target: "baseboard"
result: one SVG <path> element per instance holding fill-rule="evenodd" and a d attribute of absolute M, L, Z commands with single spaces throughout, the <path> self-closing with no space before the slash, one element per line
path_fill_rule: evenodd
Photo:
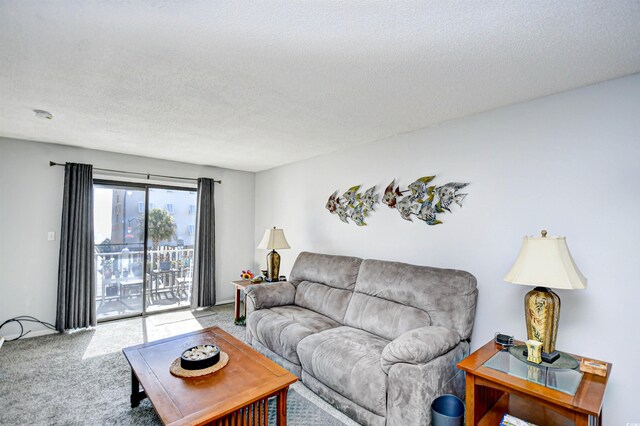
<path fill-rule="evenodd" d="M 233 299 L 228 299 L 230 300 L 225 300 L 216 302 L 215 305 L 216 306 L 221 305 L 234 303 L 236 301 Z"/>
<path fill-rule="evenodd" d="M 55 330 L 46 329 L 44 330 L 32 331 L 21 338 L 26 338 L 37 337 L 39 336 L 59 333 Z M 12 335 L 2 336 L 2 337 L 5 341 L 9 341 L 18 337 L 20 335 L 18 334 L 14 334 Z"/>

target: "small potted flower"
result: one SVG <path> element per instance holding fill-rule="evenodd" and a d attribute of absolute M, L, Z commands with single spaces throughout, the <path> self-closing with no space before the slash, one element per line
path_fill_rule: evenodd
<path fill-rule="evenodd" d="M 245 271 L 244 269 L 241 274 L 241 278 L 244 280 L 251 280 L 254 278 L 254 274 L 248 269 Z"/>

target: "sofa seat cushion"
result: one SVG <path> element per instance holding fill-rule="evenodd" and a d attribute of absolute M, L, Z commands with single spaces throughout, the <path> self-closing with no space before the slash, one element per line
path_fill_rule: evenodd
<path fill-rule="evenodd" d="M 294 305 L 287 305 L 254 311 L 247 319 L 247 326 L 252 335 L 263 345 L 275 353 L 295 364 L 300 365 L 296 349 L 299 342 L 304 338 L 318 332 L 340 326 L 337 322 L 319 313 Z"/>
<path fill-rule="evenodd" d="M 345 326 L 341 326 L 308 336 L 301 340 L 297 347 L 299 357 L 303 370 L 328 387 L 350 400 L 378 415 L 385 416 L 386 410 L 386 400 L 387 376 L 380 366 L 381 353 L 389 341 L 365 331 Z"/>

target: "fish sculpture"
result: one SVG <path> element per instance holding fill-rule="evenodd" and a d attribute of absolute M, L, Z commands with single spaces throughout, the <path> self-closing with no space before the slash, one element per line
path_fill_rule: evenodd
<path fill-rule="evenodd" d="M 421 203 L 424 197 L 427 193 L 427 184 L 433 180 L 436 176 L 426 176 L 418 179 L 408 186 L 411 193 L 416 199 L 417 201 Z"/>
<path fill-rule="evenodd" d="M 361 197 L 359 194 L 356 196 L 356 200 L 364 205 L 365 211 L 369 210 L 373 211 L 373 205 L 378 203 L 379 195 L 374 193 L 376 186 L 373 186 L 364 192 L 364 193 Z"/>
<path fill-rule="evenodd" d="M 462 206 L 462 200 L 469 194 L 459 194 L 457 191 L 467 186 L 469 183 L 463 183 L 451 182 L 441 186 L 435 188 L 435 192 L 438 198 L 438 201 L 436 205 L 436 210 L 439 212 L 447 211 L 451 212 L 449 206 L 454 202 L 460 206 Z"/>
<path fill-rule="evenodd" d="M 367 211 L 363 203 L 360 204 L 354 208 L 351 214 L 351 219 L 359 226 L 366 226 L 364 219 L 367 215 Z"/>
<path fill-rule="evenodd" d="M 336 190 L 329 198 L 326 204 L 325 208 L 334 215 L 336 212 L 337 207 L 339 204 L 338 190 Z"/>
<path fill-rule="evenodd" d="M 340 220 L 346 223 L 348 223 L 347 216 L 348 218 L 348 214 L 346 208 L 343 206 L 338 204 L 336 207 L 336 212 L 335 212 L 338 216 Z"/>
<path fill-rule="evenodd" d="M 357 185 L 352 187 L 342 195 L 342 197 L 346 204 L 350 206 L 355 206 L 356 196 L 357 192 L 361 185 Z"/>
<path fill-rule="evenodd" d="M 420 177 L 410 184 L 405 191 L 395 184 L 394 178 L 386 188 L 381 198 L 375 191 L 377 186 L 370 187 L 363 193 L 359 193 L 361 185 L 352 186 L 340 197 L 338 189 L 330 195 L 324 207 L 332 214 L 336 214 L 343 223 L 350 223 L 349 219 L 359 226 L 366 226 L 365 220 L 374 209 L 375 204 L 381 202 L 389 207 L 398 211 L 404 220 L 413 221 L 412 215 L 431 226 L 444 223 L 437 218 L 441 213 L 451 212 L 450 206 L 455 203 L 461 206 L 463 201 L 467 194 L 458 192 L 470 183 L 450 182 L 442 186 L 428 185 L 437 177 L 433 175 Z"/>
<path fill-rule="evenodd" d="M 386 188 L 384 193 L 382 202 L 386 205 L 391 208 L 396 208 L 397 199 L 406 191 L 400 191 L 399 186 L 394 189 L 395 183 L 395 178 Z"/>
<path fill-rule="evenodd" d="M 435 225 L 440 224 L 443 222 L 436 219 L 437 212 L 431 201 L 426 201 L 422 203 L 422 204 L 416 216 L 419 220 L 423 220 L 429 225 Z"/>
<path fill-rule="evenodd" d="M 366 226 L 365 219 L 373 208 L 374 204 L 378 203 L 380 195 L 375 193 L 376 185 L 368 189 L 363 193 L 357 193 L 361 186 L 357 185 L 350 188 L 340 198 L 338 189 L 328 197 L 325 207 L 331 214 L 336 214 L 341 221 L 348 224 L 350 219 L 359 226 Z"/>
<path fill-rule="evenodd" d="M 413 205 L 415 198 L 412 196 L 405 196 L 397 203 L 396 207 L 400 213 L 401 217 L 406 220 L 411 221 L 411 214 L 414 214 Z"/>

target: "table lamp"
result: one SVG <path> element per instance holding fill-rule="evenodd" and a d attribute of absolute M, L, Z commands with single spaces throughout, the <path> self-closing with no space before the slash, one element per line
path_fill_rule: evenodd
<path fill-rule="evenodd" d="M 260 249 L 268 249 L 273 250 L 267 254 L 267 274 L 266 281 L 271 282 L 280 280 L 279 279 L 280 255 L 274 250 L 279 249 L 289 249 L 290 247 L 284 235 L 283 229 L 278 229 L 274 227 L 271 229 L 267 229 L 262 240 L 257 248 Z"/>
<path fill-rule="evenodd" d="M 565 237 L 547 237 L 547 231 L 543 230 L 540 237 L 524 237 L 517 259 L 504 279 L 505 281 L 515 284 L 534 286 L 536 287 L 525 295 L 525 313 L 527 333 L 527 338 L 542 342 L 542 360 L 551 363 L 561 356 L 555 348 L 560 311 L 560 297 L 550 289 L 585 289 L 588 281 L 582 274 L 575 263 L 569 251 Z"/>

